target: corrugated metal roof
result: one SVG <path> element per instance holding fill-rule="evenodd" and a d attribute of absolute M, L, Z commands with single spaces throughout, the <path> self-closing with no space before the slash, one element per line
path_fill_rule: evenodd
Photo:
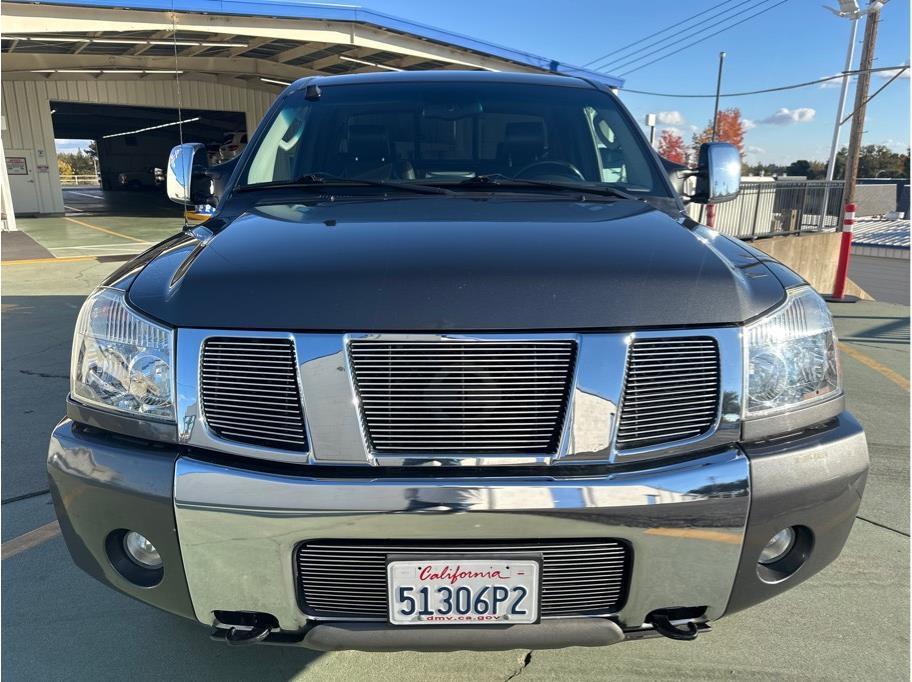
<path fill-rule="evenodd" d="M 491 56 L 548 72 L 585 78 L 613 87 L 621 87 L 624 80 L 617 77 L 567 64 L 528 52 L 507 47 L 353 5 L 339 5 L 316 3 L 261 0 L 257 1 L 239 0 L 185 0 L 177 4 L 169 0 L 55 0 L 51 2 L 35 2 L 31 0 L 5 0 L 26 4 L 31 4 L 109 8 L 144 11 L 173 11 L 214 15 L 234 15 L 353 22 L 370 25 L 393 32 L 409 35 L 464 50 Z"/>

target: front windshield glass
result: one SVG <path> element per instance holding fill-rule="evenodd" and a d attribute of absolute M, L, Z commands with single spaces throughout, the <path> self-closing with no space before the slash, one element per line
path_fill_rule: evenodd
<path fill-rule="evenodd" d="M 292 183 L 309 176 L 342 180 L 453 185 L 480 176 L 493 176 L 508 184 L 510 179 L 596 187 L 606 184 L 634 194 L 670 196 L 651 151 L 612 96 L 591 88 L 497 82 L 397 82 L 323 86 L 320 99 L 308 101 L 303 90 L 289 96 L 256 147 L 239 184 Z"/>

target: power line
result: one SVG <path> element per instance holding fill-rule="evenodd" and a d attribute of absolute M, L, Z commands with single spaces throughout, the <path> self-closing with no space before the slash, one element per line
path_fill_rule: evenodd
<path fill-rule="evenodd" d="M 749 20 L 767 12 L 789 1 L 790 0 L 780 0 L 780 1 L 735 23 L 729 25 L 717 31 L 685 45 L 671 52 L 661 56 L 647 63 L 636 67 L 619 75 L 624 76 L 647 67 L 657 62 L 665 59 L 693 46 L 705 41 L 728 30 L 744 23 Z"/>
<path fill-rule="evenodd" d="M 901 74 L 909 68 L 908 64 L 907 66 L 903 67 L 885 83 L 872 94 L 865 99 L 855 110 L 840 122 L 840 126 L 853 117 L 875 97 L 898 78 Z"/>
<path fill-rule="evenodd" d="M 667 38 L 662 38 L 641 47 L 634 51 L 602 63 L 598 68 L 602 70 L 622 68 L 630 63 L 634 63 L 668 47 Z M 709 20 L 708 28 L 711 28 L 741 15 L 768 1 L 762 0 L 758 3 L 753 0 L 742 0 L 738 4 L 723 11 Z M 678 27 L 682 32 L 691 30 L 698 27 L 699 23 L 688 26 L 682 25 Z M 748 3 L 754 3 L 753 5 L 728 16 L 723 16 Z M 658 45 L 664 45 L 641 57 L 631 58 L 638 54 L 653 48 Z M 706 26 L 700 29 L 705 30 Z"/>
<path fill-rule="evenodd" d="M 680 28 L 682 24 L 687 23 L 699 17 L 734 1 L 735 0 L 724 0 L 724 1 L 696 14 L 670 25 L 654 33 L 627 44 L 584 64 L 583 67 L 589 67 L 613 55 L 626 50 L 652 38 L 668 32 L 673 29 Z M 745 4 L 743 2 L 738 4 Z"/>
<path fill-rule="evenodd" d="M 722 93 L 719 97 L 732 97 L 756 95 L 806 87 L 842 78 L 846 75 L 856 75 L 862 71 L 855 70 L 811 81 L 757 90 L 726 93 Z M 705 94 L 662 93 L 623 88 L 622 92 L 627 93 L 674 98 L 714 98 L 716 93 Z M 872 73 L 884 71 L 900 70 L 897 76 L 907 69 L 909 65 L 874 68 L 869 71 Z"/>

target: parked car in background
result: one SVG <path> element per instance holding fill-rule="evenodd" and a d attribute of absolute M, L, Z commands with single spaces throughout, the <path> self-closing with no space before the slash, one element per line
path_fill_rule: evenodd
<path fill-rule="evenodd" d="M 225 134 L 225 139 L 219 149 L 219 156 L 220 162 L 226 162 L 238 156 L 244 149 L 247 145 L 248 136 L 246 132 L 233 132 Z"/>
<path fill-rule="evenodd" d="M 668 175 L 692 172 L 664 165 L 611 89 L 586 80 L 546 75 L 442 71 L 304 78 L 285 89 L 239 158 L 207 170 L 204 144 L 181 144 L 168 159 L 168 195 L 184 205 L 215 204 L 215 215 L 152 248 L 110 276 L 85 302 L 76 323 L 67 414 L 51 435 L 48 462 L 51 492 L 68 549 L 79 567 L 116 590 L 212 628 L 213 637 L 235 644 L 265 641 L 328 650 L 530 649 L 603 645 L 653 636 L 692 640 L 719 619 L 775 596 L 814 575 L 838 556 L 853 525 L 869 466 L 864 432 L 845 406 L 833 321 L 825 303 L 800 277 L 771 257 L 689 219 Z M 731 144 L 703 144 L 690 201 L 717 204 L 739 192 L 741 156 Z"/>
<path fill-rule="evenodd" d="M 165 182 L 165 172 L 163 168 L 150 167 L 140 171 L 121 172 L 118 176 L 118 182 L 121 187 L 134 190 L 143 189 L 148 189 L 162 186 Z"/>

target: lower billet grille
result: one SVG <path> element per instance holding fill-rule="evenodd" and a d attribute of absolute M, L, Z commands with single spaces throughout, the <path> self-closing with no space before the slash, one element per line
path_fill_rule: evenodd
<path fill-rule="evenodd" d="M 641 339 L 634 341 L 628 353 L 628 361 L 621 413 L 616 442 L 617 449 L 628 449 L 692 438 L 711 431 L 716 421 L 720 399 L 720 374 L 718 345 L 714 338 L 703 337 Z"/>
<path fill-rule="evenodd" d="M 220 437 L 239 442 L 283 449 L 307 450 L 307 441 L 298 383 L 293 342 L 287 339 L 226 337 L 206 339 L 202 350 L 200 388 L 203 413 L 208 427 Z"/>
<path fill-rule="evenodd" d="M 592 540 L 529 542 L 500 541 L 439 543 L 399 542 L 380 543 L 365 541 L 311 541 L 298 546 L 295 558 L 297 571 L 299 602 L 306 614 L 320 617 L 387 619 L 388 613 L 387 559 L 389 555 L 409 555 L 430 559 L 455 555 L 470 555 L 474 558 L 499 558 L 511 554 L 542 557 L 541 586 L 541 615 L 556 617 L 615 613 L 622 605 L 626 594 L 631 552 L 620 540 Z"/>
<path fill-rule="evenodd" d="M 371 340 L 352 340 L 348 348 L 363 421 L 372 450 L 379 453 L 528 454 L 552 454 L 558 449 L 576 357 L 576 343 L 571 340 L 514 341 L 444 340 L 390 342 Z"/>

